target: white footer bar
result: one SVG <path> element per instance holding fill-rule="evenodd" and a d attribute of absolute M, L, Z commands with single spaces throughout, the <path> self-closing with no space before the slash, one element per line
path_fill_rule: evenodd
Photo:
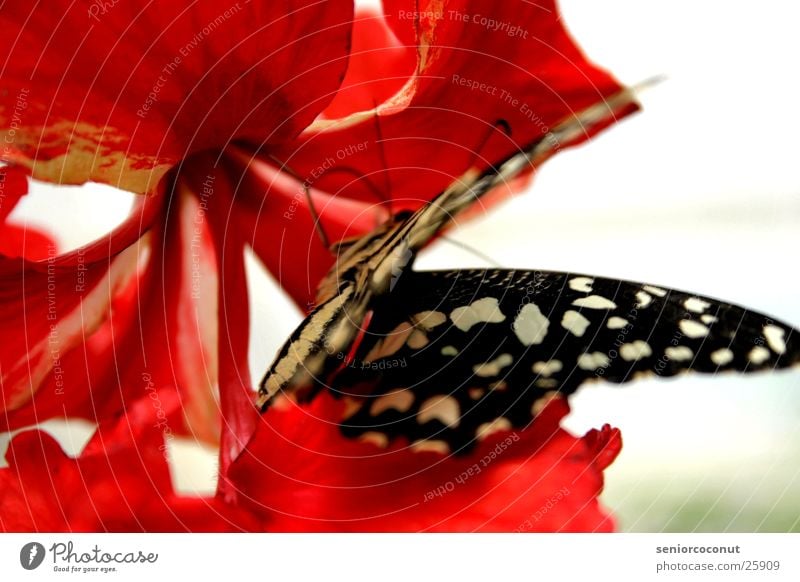
<path fill-rule="evenodd" d="M 580 580 L 683 580 L 751 580 L 800 581 L 800 534 L 610 534 L 606 535 L 538 534 L 293 534 L 0 534 L 0 580 L 87 579 L 125 581 L 153 577 L 180 576 L 180 582 L 212 579 L 216 576 L 223 580 L 322 580 L 326 582 L 425 581 Z"/>

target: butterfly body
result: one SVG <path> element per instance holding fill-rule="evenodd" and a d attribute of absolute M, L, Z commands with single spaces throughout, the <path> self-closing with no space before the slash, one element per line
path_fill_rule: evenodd
<path fill-rule="evenodd" d="M 261 384 L 258 406 L 263 408 L 279 391 L 300 388 L 316 381 L 336 361 L 344 358 L 359 330 L 368 309 L 376 298 L 388 293 L 405 270 L 410 269 L 417 252 L 457 213 L 464 209 L 489 188 L 488 183 L 476 180 L 474 174 L 469 173 L 430 203 L 425 205 L 406 218 L 393 220 L 345 246 L 334 267 L 319 285 L 318 305 L 284 345 Z"/>

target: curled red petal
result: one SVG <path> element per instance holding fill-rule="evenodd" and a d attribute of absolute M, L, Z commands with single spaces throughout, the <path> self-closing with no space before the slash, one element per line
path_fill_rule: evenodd
<path fill-rule="evenodd" d="M 314 182 L 319 188 L 375 202 L 375 186 L 391 198 L 413 206 L 433 197 L 472 164 L 487 167 L 545 135 L 554 125 L 622 90 L 620 83 L 586 59 L 565 30 L 554 0 L 532 3 L 461 0 L 451 2 L 387 0 L 383 36 L 368 30 L 371 39 L 382 38 L 387 55 L 413 45 L 417 54 L 417 67 L 395 94 L 372 107 L 335 120 L 328 111 L 293 144 L 280 147 L 279 157 L 304 177 L 316 176 Z M 368 74 L 352 74 L 364 80 L 357 98 L 360 103 L 386 92 Z M 330 168 L 347 168 L 364 179 L 355 182 L 346 174 Z M 503 119 L 510 125 L 511 135 L 505 135 L 497 121 Z M 390 66 L 387 75 L 401 75 L 402 66 Z M 600 129 L 600 124 L 587 133 L 586 138 Z M 355 31 L 365 35 L 365 26 Z M 633 105 L 619 115 L 634 110 Z"/>
<path fill-rule="evenodd" d="M 449 457 L 433 452 L 413 452 L 398 442 L 385 450 L 369 443 L 345 440 L 335 425 L 341 419 L 344 405 L 323 394 L 307 407 L 292 406 L 267 412 L 253 441 L 231 468 L 230 479 L 239 489 L 241 503 L 264 518 L 266 529 L 285 531 L 611 531 L 613 520 L 598 506 L 597 497 L 603 486 L 602 463 L 598 463 L 595 437 L 575 438 L 557 425 L 567 411 L 566 404 L 552 403 L 531 427 L 521 431 L 496 433 L 483 441 L 474 452 L 464 457 Z"/>
<path fill-rule="evenodd" d="M 609 466 L 614 461 L 621 451 L 622 445 L 621 433 L 619 429 L 611 427 L 609 424 L 605 424 L 600 430 L 594 429 L 588 432 L 584 438 L 588 447 L 594 452 L 595 458 L 595 465 L 599 470 L 603 470 Z"/>
<path fill-rule="evenodd" d="M 150 192 L 169 168 L 192 151 L 223 146 L 231 140 L 246 139 L 257 143 L 292 138 L 328 104 L 345 71 L 353 8 L 351 0 L 273 2 L 266 0 L 221 3 L 215 0 L 200 0 L 190 3 L 161 0 L 145 3 L 52 1 L 46 8 L 38 3 L 10 3 L 0 12 L 0 56 L 4 89 L 0 98 L 0 134 L 6 146 L 3 157 L 30 168 L 35 178 L 62 183 L 80 183 L 94 179 L 136 192 Z"/>
<path fill-rule="evenodd" d="M 400 43 L 386 24 L 382 15 L 365 10 L 356 15 L 353 25 L 353 41 L 346 75 L 334 99 L 323 112 L 324 117 L 330 119 L 343 118 L 353 113 L 372 109 L 376 104 L 384 102 L 400 90 L 414 73 L 416 65 L 416 52 L 413 47 Z"/>

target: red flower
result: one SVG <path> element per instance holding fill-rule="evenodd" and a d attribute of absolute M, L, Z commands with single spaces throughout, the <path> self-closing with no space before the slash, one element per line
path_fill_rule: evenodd
<path fill-rule="evenodd" d="M 519 432 L 500 431 L 485 438 L 471 455 L 460 457 L 446 456 L 436 452 L 418 452 L 408 448 L 408 443 L 394 443 L 384 449 L 372 443 L 342 439 L 336 427 L 343 414 L 343 404 L 323 395 L 308 407 L 269 411 L 250 445 L 233 465 L 229 478 L 238 491 L 241 506 L 260 516 L 269 530 L 281 531 L 611 531 L 614 521 L 599 507 L 596 498 L 603 486 L 602 470 L 614 460 L 621 447 L 620 432 L 607 426 L 582 438 L 574 438 L 557 425 L 569 409 L 561 399 L 551 403 L 532 426 Z"/>
<path fill-rule="evenodd" d="M 0 531 L 234 531 L 257 528 L 257 523 L 253 517 L 218 499 L 179 497 L 173 490 L 167 463 L 167 445 L 157 426 L 152 401 L 137 404 L 131 416 L 101 424 L 96 433 L 78 458 L 69 458 L 50 435 L 41 431 L 27 431 L 15 436 L 6 455 L 8 468 L 0 471 Z M 170 391 L 154 393 L 160 406 L 175 407 L 178 403 Z M 132 418 L 148 422 L 131 423 Z"/>
<path fill-rule="evenodd" d="M 152 403 L 169 408 L 178 405 L 170 391 L 162 391 L 133 408 L 131 416 L 104 423 L 77 459 L 68 458 L 48 433 L 27 431 L 14 437 L 6 457 L 9 468 L 0 471 L 0 530 L 6 531 L 337 531 L 611 531 L 614 521 L 599 507 L 595 496 L 602 490 L 602 472 L 621 450 L 620 432 L 607 426 L 578 440 L 557 426 L 569 409 L 560 399 L 548 406 L 530 429 L 517 433 L 501 432 L 487 437 L 470 457 L 446 458 L 436 453 L 416 453 L 398 444 L 384 450 L 370 443 L 343 440 L 332 425 L 342 413 L 342 405 L 324 395 L 308 408 L 273 409 L 252 443 L 235 463 L 228 477 L 241 495 L 237 506 L 217 498 L 186 498 L 174 493 L 166 461 L 167 445 L 159 431 Z"/>
<path fill-rule="evenodd" d="M 299 304 L 305 305 L 333 258 L 316 238 L 311 213 L 295 179 L 277 169 L 274 160 L 285 162 L 314 187 L 312 194 L 331 239 L 365 232 L 386 216 L 388 208 L 371 210 L 379 196 L 395 200 L 393 208 L 418 206 L 472 164 L 487 166 L 546 132 L 555 123 L 621 89 L 611 76 L 588 63 L 566 34 L 552 2 L 509 6 L 460 0 L 448 3 L 387 2 L 387 17 L 354 13 L 347 0 L 232 3 L 201 0 L 188 4 L 158 1 L 142 6 L 58 2 L 46 10 L 18 3 L 0 12 L 0 50 L 4 64 L 0 119 L 5 167 L 0 215 L 3 232 L 0 261 L 0 321 L 6 337 L 0 354 L 1 430 L 10 431 L 52 418 L 88 418 L 105 427 L 119 417 L 144 423 L 133 411 L 154 392 L 179 404 L 162 412 L 162 428 L 220 444 L 221 489 L 228 501 L 253 486 L 246 469 L 270 449 L 268 429 L 262 425 L 246 454 L 228 471 L 257 429 L 246 351 L 249 321 L 243 252 L 249 244 Z M 77 251 L 61 254 L 46 237 L 8 222 L 10 209 L 27 190 L 22 174 L 57 183 L 104 182 L 143 195 L 126 222 L 105 237 Z M 602 470 L 602 463 L 591 463 L 589 445 L 560 433 L 548 445 L 534 428 L 498 468 L 514 460 L 528 479 L 542 469 L 537 448 L 556 456 L 574 446 L 581 449 L 577 465 Z M 56 464 L 71 475 L 116 452 L 91 447 L 76 462 L 65 458 L 43 437 L 38 460 Z M 395 469 L 387 459 L 355 463 L 365 476 L 380 476 L 428 461 L 399 450 Z M 17 451 L 41 440 L 38 432 L 14 438 L 11 470 L 30 487 L 42 479 L 27 470 Z M 602 528 L 593 500 L 599 487 L 599 473 L 571 499 L 594 508 L 594 517 L 573 527 L 562 518 L 563 529 Z M 128 515 L 79 524 L 67 515 L 53 528 L 135 528 Z M 268 527 L 282 530 L 311 527 L 305 519 L 293 525 L 260 508 L 255 501 L 242 501 Z M 477 529 L 479 517 L 466 508 L 453 518 L 446 505 L 436 510 L 451 528 Z M 372 529 L 417 529 L 434 526 L 421 513 L 402 521 L 363 524 Z M 519 504 L 491 528 L 502 529 L 542 500 L 538 493 Z M 324 435 L 343 450 L 364 450 L 319 425 L 310 439 L 318 441 Z M 96 498 L 107 473 L 92 471 L 98 487 L 87 489 L 87 499 Z M 449 474 L 435 469 L 413 486 L 426 486 Z M 497 491 L 524 493 L 518 479 L 509 479 Z M 283 508 L 301 498 L 281 483 Z M 153 485 L 172 505 L 174 496 L 164 479 Z M 335 406 L 322 400 L 312 406 L 321 414 L 335 414 Z M 472 458 L 442 464 L 448 472 L 475 462 Z M 501 117 L 512 126 L 511 137 L 493 127 Z M 181 528 L 175 520 L 141 527 L 159 529 Z M 274 412 L 265 421 L 290 422 L 291 414 Z M 73 490 L 66 488 L 55 497 L 65 501 Z M 337 469 L 312 463 L 335 477 Z M 120 450 L 135 444 L 121 437 Z M 129 482 L 145 477 L 132 470 Z M 317 494 L 318 503 L 336 502 Z M 488 484 L 489 472 L 475 483 Z"/>

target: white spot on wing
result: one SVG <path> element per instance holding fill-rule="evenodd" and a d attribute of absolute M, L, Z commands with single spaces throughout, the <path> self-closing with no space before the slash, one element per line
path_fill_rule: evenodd
<path fill-rule="evenodd" d="M 424 424 L 432 420 L 438 420 L 448 427 L 457 427 L 460 420 L 460 407 L 457 400 L 451 396 L 441 395 L 430 397 L 423 402 L 417 415 L 417 423 Z"/>
<path fill-rule="evenodd" d="M 478 441 L 480 441 L 497 432 L 511 430 L 511 424 L 509 420 L 503 417 L 499 417 L 490 422 L 484 423 L 479 426 L 476 431 L 476 437 Z"/>
<path fill-rule="evenodd" d="M 502 369 L 503 368 L 509 365 L 514 361 L 510 354 L 505 353 L 499 355 L 492 361 L 476 365 L 473 368 L 474 374 L 480 377 L 490 377 L 499 375 Z"/>
<path fill-rule="evenodd" d="M 444 346 L 441 350 L 441 354 L 445 356 L 455 356 L 460 352 L 454 346 L 450 345 L 446 346 Z"/>
<path fill-rule="evenodd" d="M 704 337 L 708 334 L 709 330 L 706 326 L 696 321 L 684 319 L 679 322 L 679 327 L 682 332 L 690 338 L 697 338 Z"/>
<path fill-rule="evenodd" d="M 636 306 L 638 308 L 644 308 L 648 306 L 652 301 L 652 296 L 644 291 L 638 291 L 636 294 L 637 303 Z"/>
<path fill-rule="evenodd" d="M 415 326 L 424 330 L 429 331 L 446 322 L 447 318 L 444 313 L 437 311 L 424 311 L 412 316 L 411 319 Z"/>
<path fill-rule="evenodd" d="M 558 382 L 554 379 L 548 378 L 540 378 L 535 381 L 535 385 L 538 387 L 547 389 L 550 388 L 554 388 L 558 386 Z"/>
<path fill-rule="evenodd" d="M 705 324 L 710 324 L 714 323 L 718 321 L 717 317 L 714 316 L 709 314 L 705 314 L 700 317 L 701 321 Z"/>
<path fill-rule="evenodd" d="M 727 348 L 722 348 L 713 352 L 710 357 L 711 361 L 719 366 L 723 366 L 729 363 L 733 360 L 734 356 L 733 352 Z"/>
<path fill-rule="evenodd" d="M 547 362 L 540 361 L 533 364 L 532 369 L 534 373 L 547 377 L 562 370 L 563 366 L 562 362 L 558 360 L 551 360 Z"/>
<path fill-rule="evenodd" d="M 694 356 L 693 351 L 689 347 L 685 346 L 677 346 L 673 347 L 669 347 L 665 349 L 665 354 L 668 359 L 680 362 L 681 361 L 691 361 Z"/>
<path fill-rule="evenodd" d="M 628 325 L 628 321 L 626 319 L 616 316 L 612 316 L 614 317 L 609 318 L 607 324 L 608 329 L 622 329 Z"/>
<path fill-rule="evenodd" d="M 594 370 L 598 368 L 606 368 L 610 363 L 610 359 L 605 353 L 599 352 L 593 352 L 591 353 L 584 353 L 579 356 L 577 362 L 578 367 L 584 370 Z"/>
<path fill-rule="evenodd" d="M 638 361 L 652 355 L 652 350 L 648 343 L 642 340 L 636 340 L 622 345 L 619 352 L 622 358 L 627 361 Z"/>
<path fill-rule="evenodd" d="M 592 278 L 586 277 L 575 277 L 570 280 L 569 283 L 570 288 L 576 291 L 588 293 L 593 291 L 591 284 L 592 285 L 594 281 Z"/>
<path fill-rule="evenodd" d="M 409 390 L 397 390 L 388 393 L 375 399 L 370 408 L 370 416 L 376 416 L 387 410 L 393 409 L 402 413 L 408 411 L 414 403 L 414 394 Z"/>
<path fill-rule="evenodd" d="M 645 291 L 653 295 L 660 297 L 666 297 L 667 291 L 661 288 L 651 285 L 645 285 L 641 288 Z"/>
<path fill-rule="evenodd" d="M 499 308 L 498 300 L 493 297 L 486 297 L 473 302 L 468 306 L 456 308 L 451 312 L 450 316 L 454 324 L 462 331 L 466 332 L 474 325 L 481 322 L 492 323 L 498 323 L 504 321 L 506 318 Z"/>
<path fill-rule="evenodd" d="M 422 331 L 415 329 L 411 334 L 407 341 L 407 345 L 412 349 L 417 350 L 422 348 L 426 346 L 429 342 L 427 335 Z"/>
<path fill-rule="evenodd" d="M 586 317 L 574 310 L 568 310 L 564 315 L 561 322 L 562 327 L 577 337 L 582 337 L 590 323 Z"/>
<path fill-rule="evenodd" d="M 445 441 L 439 440 L 417 440 L 410 445 L 410 449 L 414 452 L 420 453 L 421 452 L 433 452 L 446 455 L 450 452 L 449 446 Z"/>
<path fill-rule="evenodd" d="M 520 342 L 526 346 L 542 343 L 547 333 L 549 325 L 549 321 L 541 312 L 538 306 L 532 303 L 528 303 L 521 308 L 512 326 L 512 327 Z"/>
<path fill-rule="evenodd" d="M 363 442 L 370 443 L 375 445 L 381 448 L 386 448 L 388 445 L 388 437 L 386 434 L 374 431 L 369 431 L 360 436 L 359 439 Z"/>
<path fill-rule="evenodd" d="M 785 336 L 785 330 L 775 325 L 770 324 L 763 327 L 763 333 L 770 348 L 776 353 L 780 355 L 785 353 L 786 347 L 784 336 Z"/>
<path fill-rule="evenodd" d="M 749 361 L 756 365 L 760 365 L 767 361 L 770 357 L 770 353 L 768 349 L 762 346 L 756 346 L 749 352 L 748 357 Z"/>
<path fill-rule="evenodd" d="M 571 304 L 578 307 L 583 307 L 591 309 L 614 309 L 618 306 L 614 302 L 604 297 L 597 295 L 590 295 L 590 296 L 578 299 Z"/>
<path fill-rule="evenodd" d="M 696 313 L 703 313 L 711 304 L 697 297 L 692 297 L 684 300 L 684 305 L 687 310 Z"/>

